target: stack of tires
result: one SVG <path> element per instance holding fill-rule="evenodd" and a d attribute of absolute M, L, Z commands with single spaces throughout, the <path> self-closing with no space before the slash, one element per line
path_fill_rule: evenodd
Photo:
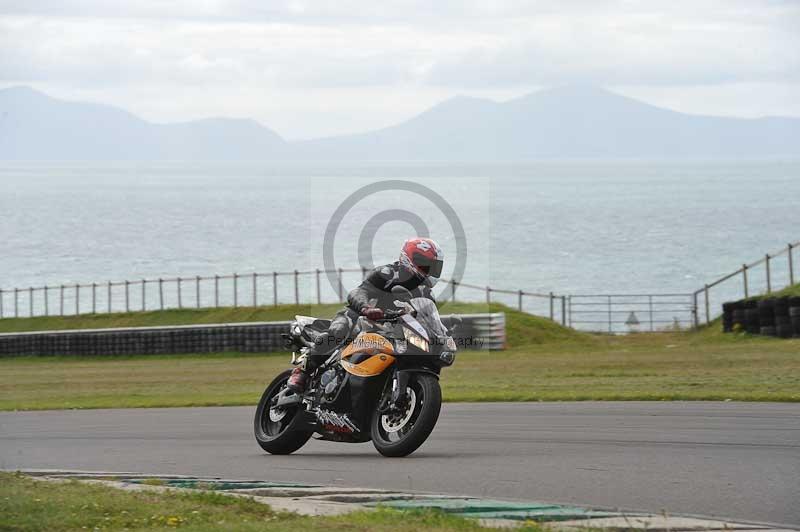
<path fill-rule="evenodd" d="M 790 322 L 792 326 L 793 332 L 794 337 L 800 337 L 800 296 L 789 297 L 789 310 Z"/>
<path fill-rule="evenodd" d="M 776 336 L 775 319 L 774 308 L 775 298 L 766 298 L 758 301 L 758 305 L 760 321 L 760 334 L 770 336 Z"/>
<path fill-rule="evenodd" d="M 757 334 L 785 338 L 800 337 L 800 297 L 772 297 L 761 299 L 750 299 L 723 303 L 723 332 L 740 332 L 745 331 L 751 334 Z"/>

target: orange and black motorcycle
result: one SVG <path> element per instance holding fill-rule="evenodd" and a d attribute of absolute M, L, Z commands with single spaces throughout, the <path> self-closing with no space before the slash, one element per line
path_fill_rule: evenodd
<path fill-rule="evenodd" d="M 286 387 L 290 369 L 277 376 L 263 393 L 254 420 L 255 437 L 261 447 L 271 454 L 288 454 L 300 449 L 315 433 L 320 440 L 357 443 L 371 441 L 383 456 L 397 457 L 411 454 L 428 438 L 437 422 L 441 406 L 440 369 L 454 363 L 456 346 L 451 333 L 443 324 L 434 302 L 426 298 L 403 297 L 401 291 L 394 291 L 401 298 L 393 302 L 399 309 L 386 311 L 386 317 L 378 322 L 359 317 L 352 334 L 352 341 L 337 349 L 310 376 L 305 392 L 297 395 Z M 296 315 L 286 339 L 293 348 L 292 363 L 299 364 L 329 327 L 331 321 Z"/>

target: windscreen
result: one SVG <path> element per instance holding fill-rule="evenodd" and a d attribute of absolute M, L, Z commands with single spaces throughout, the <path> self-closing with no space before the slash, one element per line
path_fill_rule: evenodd
<path fill-rule="evenodd" d="M 431 338 L 440 338 L 446 335 L 447 331 L 442 322 L 435 303 L 431 299 L 425 298 L 413 298 L 410 302 L 417 311 L 416 319 L 428 333 Z"/>

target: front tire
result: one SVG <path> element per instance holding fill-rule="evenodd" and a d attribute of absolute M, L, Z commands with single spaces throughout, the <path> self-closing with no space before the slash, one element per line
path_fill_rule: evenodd
<path fill-rule="evenodd" d="M 269 453 L 282 455 L 290 454 L 303 446 L 312 437 L 313 431 L 301 430 L 294 430 L 295 418 L 300 412 L 301 406 L 292 406 L 279 411 L 275 409 L 270 409 L 270 403 L 273 397 L 285 389 L 291 370 L 286 370 L 277 376 L 266 389 L 262 395 L 257 408 L 254 421 L 254 431 L 256 440 L 263 450 Z"/>
<path fill-rule="evenodd" d="M 373 414 L 371 422 L 371 435 L 374 447 L 383 455 L 389 457 L 401 457 L 409 455 L 424 443 L 434 428 L 438 419 L 441 407 L 441 390 L 438 380 L 432 375 L 425 373 L 414 373 L 409 380 L 407 392 L 408 396 L 406 408 L 396 413 L 382 413 L 376 410 Z"/>

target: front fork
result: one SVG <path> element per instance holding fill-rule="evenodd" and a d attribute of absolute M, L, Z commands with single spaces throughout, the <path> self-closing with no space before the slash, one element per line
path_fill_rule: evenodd
<path fill-rule="evenodd" d="M 407 389 L 409 378 L 411 372 L 399 370 L 395 367 L 392 374 L 387 381 L 378 406 L 378 411 L 383 413 L 392 410 L 400 409 L 404 405 L 407 398 Z"/>

